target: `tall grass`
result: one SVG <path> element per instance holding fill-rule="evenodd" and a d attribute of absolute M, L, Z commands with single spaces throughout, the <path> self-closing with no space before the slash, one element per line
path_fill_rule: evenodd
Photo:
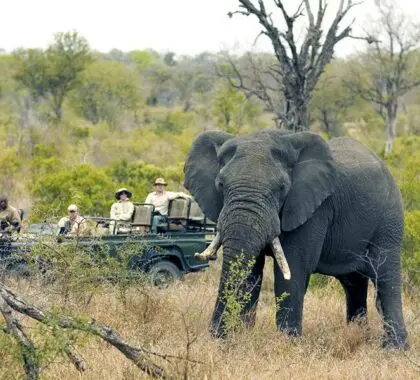
<path fill-rule="evenodd" d="M 257 313 L 257 323 L 253 329 L 238 331 L 227 343 L 210 338 L 208 327 L 215 300 L 220 270 L 218 262 L 203 273 L 187 275 L 182 281 L 167 289 L 139 289 L 134 286 L 128 289 L 123 305 L 118 289 L 110 285 L 105 290 L 94 295 L 88 304 L 78 302 L 76 296 L 66 301 L 66 309 L 76 314 L 88 316 L 117 329 L 123 338 L 132 345 L 145 347 L 153 351 L 189 358 L 190 362 L 180 359 L 153 359 L 167 369 L 176 379 L 349 379 L 420 379 L 420 319 L 419 298 L 404 296 L 404 313 L 409 333 L 411 348 L 409 352 L 386 352 L 381 349 L 381 322 L 374 306 L 373 289 L 369 293 L 369 319 L 367 325 L 346 325 L 344 295 L 337 282 L 331 280 L 322 288 L 310 290 L 305 299 L 303 338 L 290 339 L 275 329 L 275 301 L 273 291 L 272 267 L 271 262 L 266 265 L 264 281 Z M 137 379 L 148 378 L 111 346 L 96 340 L 85 340 L 78 350 L 87 363 L 87 371 L 80 375 L 64 358 L 56 357 L 42 372 L 42 379 Z M 27 300 L 45 309 L 61 304 L 62 297 L 47 286 L 42 288 L 27 280 L 16 280 L 12 285 Z M 6 342 L 12 344 L 9 338 L 0 332 L 0 379 L 21 379 L 23 373 Z"/>

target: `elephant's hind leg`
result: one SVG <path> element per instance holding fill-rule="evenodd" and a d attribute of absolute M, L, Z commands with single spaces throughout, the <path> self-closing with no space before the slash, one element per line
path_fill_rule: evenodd
<path fill-rule="evenodd" d="M 390 214 L 385 216 L 385 223 L 378 229 L 373 238 L 369 248 L 368 258 L 370 274 L 369 275 L 376 288 L 378 301 L 377 306 L 382 315 L 384 327 L 384 348 L 408 349 L 407 333 L 403 317 L 402 306 L 401 287 L 400 248 L 402 236 L 402 222 L 399 215 Z"/>
<path fill-rule="evenodd" d="M 363 318 L 367 316 L 367 304 L 368 282 L 368 278 L 360 273 L 354 272 L 347 275 L 339 276 L 337 278 L 340 282 L 344 289 L 346 295 L 347 309 L 347 322 L 355 321 L 359 321 Z"/>

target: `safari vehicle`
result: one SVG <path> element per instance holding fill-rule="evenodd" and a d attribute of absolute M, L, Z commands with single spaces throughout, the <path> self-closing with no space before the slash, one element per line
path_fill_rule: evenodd
<path fill-rule="evenodd" d="M 131 223 L 121 223 L 110 218 L 94 217 L 86 217 L 89 224 L 95 226 L 91 236 L 77 236 L 79 247 L 97 247 L 105 245 L 109 254 L 118 256 L 118 253 L 128 245 L 134 250 L 138 249 L 139 254 L 134 256 L 130 263 L 130 269 L 139 270 L 148 274 L 153 285 L 162 287 L 173 281 L 180 279 L 183 274 L 200 271 L 209 266 L 208 261 L 197 260 L 193 255 L 197 252 L 202 252 L 210 242 L 210 236 L 216 232 L 216 224 L 205 217 L 195 201 L 188 199 L 179 198 L 170 201 L 167 222 L 158 226 L 158 233 L 151 233 L 154 206 L 150 204 L 135 203 L 135 210 Z M 0 260 L 21 258 L 38 242 L 33 236 L 34 227 L 30 239 L 17 238 L 13 241 L 3 241 L 2 249 L 0 249 Z M 76 237 L 63 237 L 58 244 L 65 244 L 72 241 Z"/>

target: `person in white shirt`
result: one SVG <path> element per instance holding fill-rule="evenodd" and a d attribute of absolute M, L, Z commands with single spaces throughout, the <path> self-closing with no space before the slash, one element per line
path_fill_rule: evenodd
<path fill-rule="evenodd" d="M 87 231 L 87 226 L 85 218 L 79 215 L 78 207 L 74 204 L 68 205 L 68 216 L 61 218 L 58 224 L 58 234 L 61 235 L 79 236 L 84 235 Z"/>
<path fill-rule="evenodd" d="M 132 194 L 127 188 L 122 188 L 117 190 L 115 194 L 117 201 L 111 207 L 110 214 L 110 218 L 118 221 L 130 223 L 132 219 L 134 211 L 134 204 L 130 200 Z M 119 229 L 122 233 L 124 228 L 124 223 L 118 223 Z M 112 233 L 114 229 L 114 223 L 116 222 L 111 222 L 110 227 Z"/>
<path fill-rule="evenodd" d="M 155 191 L 148 194 L 145 203 L 154 205 L 155 209 L 155 213 L 153 217 L 152 228 L 152 232 L 156 234 L 158 224 L 165 222 L 168 212 L 169 201 L 178 198 L 183 198 L 187 199 L 191 198 L 188 194 L 181 192 L 177 192 L 165 191 L 165 187 L 167 184 L 163 178 L 157 178 L 154 183 Z"/>

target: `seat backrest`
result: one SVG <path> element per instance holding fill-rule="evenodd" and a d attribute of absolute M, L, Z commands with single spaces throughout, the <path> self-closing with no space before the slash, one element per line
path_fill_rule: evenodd
<path fill-rule="evenodd" d="M 153 214 L 153 206 L 151 205 L 135 205 L 135 210 L 133 219 L 132 223 L 133 225 L 142 226 L 151 226 L 152 222 Z"/>
<path fill-rule="evenodd" d="M 206 225 L 213 227 L 213 226 L 217 226 L 217 223 L 207 218 L 206 219 L 205 221 Z"/>
<path fill-rule="evenodd" d="M 200 224 L 204 224 L 205 218 L 205 216 L 201 209 L 196 201 L 192 201 L 190 208 L 189 218 L 188 219 L 193 222 L 196 223 Z"/>
<path fill-rule="evenodd" d="M 188 219 L 189 212 L 191 200 L 189 199 L 181 198 L 178 198 L 171 200 L 169 204 L 168 215 L 168 219 L 172 220 L 176 219 L 177 220 L 184 220 Z"/>

